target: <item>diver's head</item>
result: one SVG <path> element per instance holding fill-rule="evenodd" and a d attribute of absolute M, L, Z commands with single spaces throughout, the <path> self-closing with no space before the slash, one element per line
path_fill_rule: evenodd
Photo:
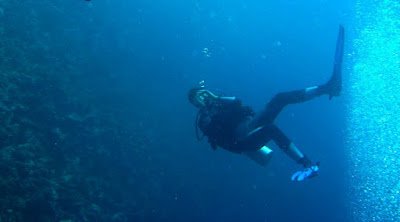
<path fill-rule="evenodd" d="M 213 101 L 218 97 L 209 91 L 204 89 L 204 87 L 198 87 L 196 88 L 191 88 L 193 89 L 189 90 L 188 97 L 189 101 L 195 106 L 199 108 L 202 108 L 207 106 L 213 103 Z"/>

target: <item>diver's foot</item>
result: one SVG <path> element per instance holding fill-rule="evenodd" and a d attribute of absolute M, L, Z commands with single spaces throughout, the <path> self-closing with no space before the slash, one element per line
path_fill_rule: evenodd
<path fill-rule="evenodd" d="M 321 86 L 320 87 L 322 91 L 328 95 L 329 95 L 329 99 L 333 99 L 331 98 L 340 96 L 342 89 L 342 78 L 340 73 L 334 73 L 329 81 L 325 84 Z"/>

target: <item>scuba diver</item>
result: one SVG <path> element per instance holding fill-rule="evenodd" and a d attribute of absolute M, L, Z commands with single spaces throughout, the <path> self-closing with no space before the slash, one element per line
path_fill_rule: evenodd
<path fill-rule="evenodd" d="M 302 152 L 295 145 L 273 122 L 286 105 L 304 102 L 323 95 L 328 95 L 330 99 L 334 97 L 340 96 L 342 88 L 342 80 L 341 69 L 343 57 L 344 39 L 344 30 L 343 26 L 339 26 L 339 31 L 336 48 L 334 66 L 332 75 L 328 82 L 322 85 L 310 87 L 304 89 L 279 93 L 273 97 L 262 111 L 256 114 L 251 107 L 243 106 L 240 100 L 233 97 L 218 96 L 203 87 L 194 88 L 189 91 L 188 95 L 190 103 L 197 107 L 199 110 L 196 120 L 196 134 L 198 139 L 201 140 L 198 134 L 198 127 L 207 138 L 208 136 L 208 141 L 214 150 L 220 147 L 234 153 L 244 154 L 246 155 L 261 165 L 266 165 L 274 152 L 265 145 L 272 140 L 292 159 L 298 163 L 304 166 L 304 169 L 293 174 L 292 181 L 301 181 L 316 176 L 319 170 L 319 163 L 314 163 Z"/>

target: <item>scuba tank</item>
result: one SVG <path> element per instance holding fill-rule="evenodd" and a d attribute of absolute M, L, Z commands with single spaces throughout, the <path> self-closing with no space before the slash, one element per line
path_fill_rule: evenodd
<path fill-rule="evenodd" d="M 264 139 L 267 135 L 267 131 L 265 131 L 263 126 L 255 129 L 249 133 L 248 133 L 246 137 L 243 141 L 243 146 L 245 146 L 250 150 L 255 150 L 253 151 L 242 152 L 245 155 L 257 163 L 262 166 L 266 166 L 269 163 L 274 152 L 268 147 L 263 144 L 265 144 L 265 140 Z M 260 150 L 256 148 L 261 147 Z"/>
<path fill-rule="evenodd" d="M 269 148 L 266 146 L 264 146 L 260 149 L 255 151 L 243 152 L 244 156 L 245 155 L 262 166 L 265 166 L 269 163 L 274 152 Z"/>

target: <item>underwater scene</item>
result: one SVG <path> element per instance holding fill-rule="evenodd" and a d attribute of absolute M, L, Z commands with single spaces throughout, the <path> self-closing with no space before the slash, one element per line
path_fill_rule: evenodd
<path fill-rule="evenodd" d="M 205 221 L 256 222 L 341 222 L 400 221 L 400 102 L 400 3 L 396 0 L 311 0 L 307 1 L 229 0 L 30 0 L 17 1 L 0 0 L 0 216 L 0 222 L 140 222 L 145 221 L 201 222 Z"/>

